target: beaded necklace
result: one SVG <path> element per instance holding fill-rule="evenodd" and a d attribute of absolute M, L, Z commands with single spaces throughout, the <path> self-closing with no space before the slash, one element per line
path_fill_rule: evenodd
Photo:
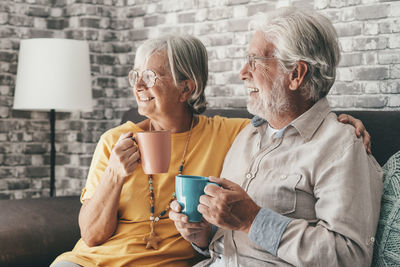
<path fill-rule="evenodd" d="M 162 240 L 154 231 L 155 223 L 159 221 L 161 217 L 165 215 L 169 208 L 170 204 L 176 197 L 175 191 L 172 196 L 166 208 L 160 212 L 160 214 L 156 217 L 154 217 L 154 203 L 155 201 L 153 187 L 153 177 L 150 173 L 148 176 L 149 181 L 150 203 L 150 233 L 144 237 L 144 241 L 147 242 L 146 249 L 152 248 L 154 249 L 158 249 L 158 242 Z M 183 168 L 185 162 L 185 158 L 193 127 L 194 122 L 193 115 L 191 117 L 191 124 L 188 136 L 186 142 L 184 150 L 179 168 L 179 175 L 182 174 Z M 152 127 L 151 122 L 150 123 L 150 132 Z"/>

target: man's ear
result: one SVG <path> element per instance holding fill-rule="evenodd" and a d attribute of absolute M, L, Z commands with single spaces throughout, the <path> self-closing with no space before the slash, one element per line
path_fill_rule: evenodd
<path fill-rule="evenodd" d="M 303 61 L 299 61 L 297 64 L 297 65 L 294 70 L 290 73 L 289 78 L 290 80 L 289 85 L 289 89 L 294 91 L 300 88 L 300 86 L 303 82 L 308 72 L 309 68 L 307 63 Z"/>
<path fill-rule="evenodd" d="M 182 88 L 181 92 L 180 99 L 181 102 L 185 102 L 190 98 L 194 91 L 196 86 L 195 87 L 195 82 L 192 80 L 186 80 L 181 83 Z"/>

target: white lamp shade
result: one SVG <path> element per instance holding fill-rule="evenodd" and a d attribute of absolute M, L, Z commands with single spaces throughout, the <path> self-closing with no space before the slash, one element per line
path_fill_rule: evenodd
<path fill-rule="evenodd" d="M 85 41 L 66 39 L 57 39 L 39 38 L 33 39 L 22 40 L 20 46 L 14 102 L 13 109 L 26 110 L 46 110 L 55 109 L 61 111 L 70 111 L 75 110 L 92 111 L 92 97 L 90 67 L 89 50 L 88 43 Z"/>

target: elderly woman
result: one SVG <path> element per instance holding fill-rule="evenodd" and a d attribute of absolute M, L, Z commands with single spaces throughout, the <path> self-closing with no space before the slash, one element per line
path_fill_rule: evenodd
<path fill-rule="evenodd" d="M 137 124 L 129 122 L 108 131 L 102 135 L 95 151 L 85 187 L 81 196 L 82 206 L 79 216 L 79 223 L 82 237 L 71 252 L 64 253 L 57 258 L 51 266 L 189 266 L 197 254 L 188 242 L 184 240 L 176 229 L 173 221 L 168 218 L 169 203 L 174 199 L 174 177 L 180 173 L 193 175 L 218 176 L 226 154 L 237 134 L 250 121 L 245 119 L 228 119 L 217 116 L 210 118 L 197 115 L 204 111 L 206 107 L 204 91 L 208 77 L 207 54 L 205 47 L 198 39 L 190 36 L 168 36 L 146 41 L 137 50 L 134 69 L 129 72 L 129 81 L 137 100 L 139 113 L 148 118 Z M 171 130 L 172 153 L 169 173 L 147 176 L 139 163 L 140 155 L 131 137 L 138 131 Z"/>

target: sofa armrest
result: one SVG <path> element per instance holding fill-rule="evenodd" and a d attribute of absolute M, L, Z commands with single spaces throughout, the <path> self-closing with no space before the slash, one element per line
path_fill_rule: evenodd
<path fill-rule="evenodd" d="M 13 200 L 0 200 L 0 266 L 48 266 L 59 254 L 72 249 L 74 245 L 80 237 L 80 233 L 78 223 L 78 216 L 81 205 L 78 196 L 73 197 L 62 197 L 35 199 Z"/>

